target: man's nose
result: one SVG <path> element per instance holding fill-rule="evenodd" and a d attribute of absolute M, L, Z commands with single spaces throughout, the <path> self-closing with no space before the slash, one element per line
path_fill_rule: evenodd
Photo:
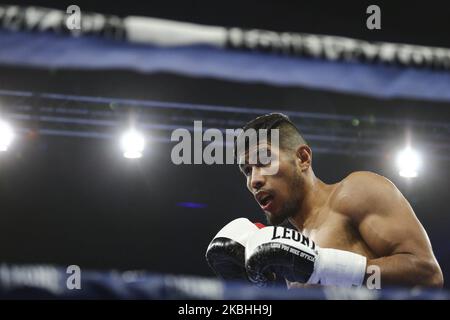
<path fill-rule="evenodd" d="M 264 175 L 262 175 L 259 169 L 260 168 L 255 167 L 252 171 L 251 184 L 252 189 L 257 191 L 258 190 L 262 188 L 265 183 L 265 179 Z"/>

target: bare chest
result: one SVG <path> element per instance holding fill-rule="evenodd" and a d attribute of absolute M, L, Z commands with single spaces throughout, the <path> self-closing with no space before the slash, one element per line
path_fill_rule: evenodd
<path fill-rule="evenodd" d="M 305 227 L 302 233 L 314 241 L 319 247 L 340 249 L 353 252 L 364 255 L 370 258 L 374 258 L 375 257 L 373 253 L 364 241 L 356 228 L 349 221 L 338 214 L 331 214 L 323 223 Z"/>

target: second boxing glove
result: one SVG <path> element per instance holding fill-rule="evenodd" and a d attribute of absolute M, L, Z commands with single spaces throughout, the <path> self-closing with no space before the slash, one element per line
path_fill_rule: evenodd
<path fill-rule="evenodd" d="M 228 280 L 248 280 L 245 267 L 245 248 L 248 238 L 256 231 L 265 226 L 259 224 L 255 224 L 245 218 L 239 218 L 230 222 L 219 231 L 210 243 L 206 252 L 206 260 L 218 277 Z"/>

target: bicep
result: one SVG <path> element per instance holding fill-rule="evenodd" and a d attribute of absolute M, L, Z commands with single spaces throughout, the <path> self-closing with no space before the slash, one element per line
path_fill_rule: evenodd
<path fill-rule="evenodd" d="M 384 256 L 402 253 L 407 253 L 417 255 L 429 254 L 431 248 L 428 237 L 425 231 L 408 202 L 394 186 L 395 189 L 388 191 L 383 197 L 383 192 L 380 192 L 378 202 L 374 203 L 373 210 L 369 210 L 363 215 L 358 223 L 358 229 L 363 239 L 376 255 L 380 256 Z"/>

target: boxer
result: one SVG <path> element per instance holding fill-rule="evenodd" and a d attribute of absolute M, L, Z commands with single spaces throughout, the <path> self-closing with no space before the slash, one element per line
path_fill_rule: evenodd
<path fill-rule="evenodd" d="M 315 175 L 312 165 L 312 150 L 290 119 L 283 114 L 275 113 L 261 116 L 247 123 L 243 128 L 244 132 L 249 129 L 279 129 L 279 147 L 271 149 L 270 139 L 259 141 L 236 156 L 247 187 L 264 212 L 270 227 L 258 228 L 245 219 L 234 221 L 227 231 L 218 234 L 208 248 L 206 258 L 218 275 L 233 266 L 241 279 L 245 278 L 257 284 L 264 285 L 284 278 L 290 287 L 314 285 L 329 285 L 342 287 L 365 286 L 372 266 L 380 271 L 381 285 L 443 287 L 443 277 L 440 267 L 434 255 L 426 232 L 406 199 L 391 181 L 380 175 L 369 172 L 353 172 L 338 183 L 326 184 Z M 247 161 L 252 153 L 257 152 L 264 147 L 277 156 L 271 163 L 263 164 L 259 163 L 253 164 Z M 232 246 L 240 245 L 240 250 L 221 250 L 227 245 L 217 246 L 218 242 Z M 279 167 L 275 174 L 265 174 L 272 165 Z M 288 221 L 296 230 L 280 226 Z"/>

